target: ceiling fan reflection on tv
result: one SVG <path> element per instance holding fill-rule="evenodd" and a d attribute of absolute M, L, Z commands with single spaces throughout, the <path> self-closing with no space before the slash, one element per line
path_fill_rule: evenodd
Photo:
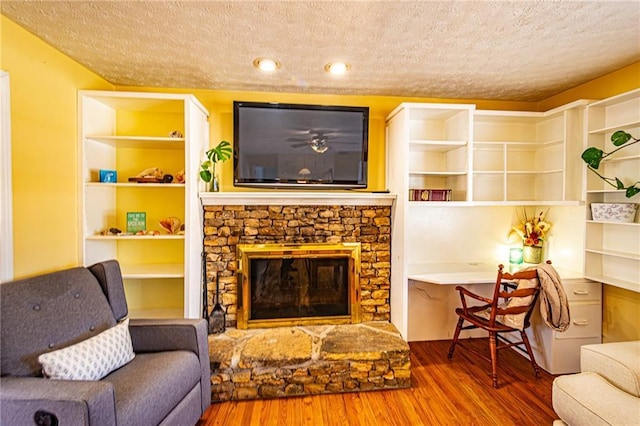
<path fill-rule="evenodd" d="M 352 144 L 357 143 L 354 141 L 340 140 L 340 137 L 348 136 L 349 133 L 332 129 L 313 129 L 297 130 L 293 129 L 292 132 L 299 135 L 287 138 L 287 142 L 294 142 L 291 147 L 298 148 L 308 146 L 314 151 L 321 154 L 325 152 L 330 148 L 329 143 L 334 144 Z"/>

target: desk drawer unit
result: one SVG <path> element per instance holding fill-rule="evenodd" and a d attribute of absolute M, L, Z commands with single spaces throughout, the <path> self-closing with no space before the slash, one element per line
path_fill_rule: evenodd
<path fill-rule="evenodd" d="M 537 363 L 545 370 L 552 374 L 564 374 L 580 372 L 580 346 L 587 344 L 601 343 L 602 325 L 602 307 L 601 284 L 596 282 L 583 279 L 566 279 L 563 283 L 569 302 L 571 325 L 565 332 L 556 332 L 545 325 L 537 308 L 532 316 L 532 325 L 528 333 Z"/>

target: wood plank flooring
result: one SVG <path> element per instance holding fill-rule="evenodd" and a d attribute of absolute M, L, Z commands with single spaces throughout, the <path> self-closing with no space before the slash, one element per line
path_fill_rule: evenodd
<path fill-rule="evenodd" d="M 387 426 L 422 425 L 550 425 L 556 417 L 551 404 L 551 389 L 554 376 L 541 370 L 542 378 L 536 379 L 529 361 L 508 349 L 499 352 L 499 389 L 492 389 L 489 363 L 461 348 L 457 348 L 452 361 L 446 357 L 450 341 L 410 342 L 411 352 L 412 387 L 409 389 L 336 394 L 262 400 L 236 401 L 213 404 L 200 420 L 199 426 L 227 425 L 284 426 L 383 425 Z M 469 344 L 488 353 L 486 340 L 476 339 Z"/>

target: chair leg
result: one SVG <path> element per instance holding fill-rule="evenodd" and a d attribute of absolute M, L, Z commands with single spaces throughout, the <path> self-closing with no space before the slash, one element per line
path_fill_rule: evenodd
<path fill-rule="evenodd" d="M 521 333 L 522 340 L 524 343 L 532 365 L 536 378 L 540 378 L 540 374 L 539 367 L 536 362 L 533 353 L 531 346 L 525 331 L 523 330 L 519 333 Z"/>
<path fill-rule="evenodd" d="M 497 371 L 497 333 L 493 332 L 489 332 L 489 342 L 491 355 L 492 373 L 491 375 L 493 383 L 493 387 L 496 388 L 498 387 L 497 376 L 498 378 Z"/>
<path fill-rule="evenodd" d="M 460 317 L 457 323 L 457 325 L 454 333 L 453 340 L 449 349 L 448 356 L 449 359 L 451 359 L 453 355 L 456 346 L 463 323 L 464 319 Z"/>

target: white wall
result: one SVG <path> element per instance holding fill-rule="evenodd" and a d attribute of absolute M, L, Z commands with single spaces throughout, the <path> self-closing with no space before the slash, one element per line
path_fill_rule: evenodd
<path fill-rule="evenodd" d="M 521 242 L 508 236 L 511 225 L 517 223 L 519 207 L 507 206 L 469 206 L 437 207 L 424 205 L 416 215 L 412 210 L 407 225 L 407 237 L 412 242 L 406 254 L 409 265 L 429 263 L 481 262 L 496 266 L 500 263 L 508 266 L 508 248 L 521 246 Z M 408 330 L 407 337 L 409 341 L 448 339 L 452 337 L 457 319 L 454 310 L 461 303 L 453 285 L 445 286 L 410 281 L 408 293 Z M 553 225 L 546 242 L 545 259 L 551 259 L 555 267 L 577 271 L 583 271 L 583 234 L 584 206 L 551 206 L 547 218 Z M 492 284 L 466 285 L 472 291 L 490 297 Z"/>
<path fill-rule="evenodd" d="M 508 234 L 512 225 L 517 224 L 519 207 L 507 206 L 470 206 L 440 207 L 424 206 L 417 214 L 410 213 L 407 225 L 407 238 L 411 241 L 407 255 L 409 264 L 441 262 L 479 262 L 508 263 L 508 248 L 522 246 L 516 238 L 508 239 Z M 581 271 L 583 262 L 583 234 L 584 206 L 551 206 L 547 218 L 553 225 L 545 245 L 545 256 L 553 261 L 554 265 L 568 269 Z M 538 206 L 537 210 L 547 209 Z"/>

